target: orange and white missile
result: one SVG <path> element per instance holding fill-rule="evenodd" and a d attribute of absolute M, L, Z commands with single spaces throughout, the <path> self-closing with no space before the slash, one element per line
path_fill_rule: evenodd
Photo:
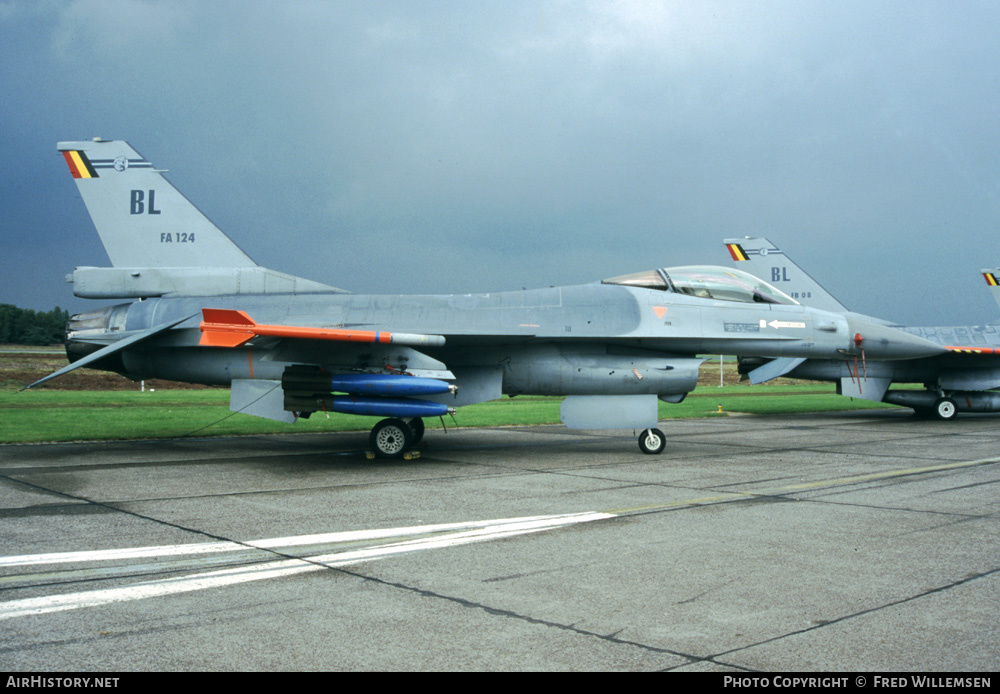
<path fill-rule="evenodd" d="M 300 326 L 258 324 L 244 311 L 228 309 L 216 309 L 202 308 L 203 320 L 200 324 L 201 333 L 200 346 L 223 347 L 237 347 L 257 336 L 370 343 L 388 343 L 412 346 L 435 347 L 445 345 L 445 337 L 438 335 L 433 335 L 345 329 L 323 328 Z"/>

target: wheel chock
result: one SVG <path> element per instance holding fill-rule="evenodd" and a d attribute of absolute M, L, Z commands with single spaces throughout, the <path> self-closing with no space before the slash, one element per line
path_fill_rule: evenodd
<path fill-rule="evenodd" d="M 418 459 L 422 456 L 419 451 L 407 451 L 402 455 L 402 459 L 407 460 L 414 460 Z M 375 452 L 371 451 L 366 451 L 365 456 L 367 460 L 375 460 L 377 456 Z"/>

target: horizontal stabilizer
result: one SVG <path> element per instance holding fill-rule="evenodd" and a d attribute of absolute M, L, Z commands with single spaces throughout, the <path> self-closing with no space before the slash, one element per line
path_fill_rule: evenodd
<path fill-rule="evenodd" d="M 258 324 L 245 312 L 237 310 L 203 308 L 203 320 L 200 325 L 202 333 L 200 345 L 215 347 L 237 347 L 258 336 L 313 340 L 326 340 L 350 342 L 396 344 L 426 347 L 444 346 L 445 340 L 444 336 L 332 328 Z"/>
<path fill-rule="evenodd" d="M 322 293 L 347 293 L 334 287 L 261 267 L 248 267 L 114 267 L 78 267 L 65 279 L 72 284 L 74 296 L 90 299 L 110 299 L 197 296 L 213 296 Z"/>
<path fill-rule="evenodd" d="M 78 368 L 88 365 L 169 329 L 193 317 L 192 315 L 139 332 L 115 342 L 82 358 L 55 372 L 27 386 L 21 390 L 29 389 L 70 372 Z"/>

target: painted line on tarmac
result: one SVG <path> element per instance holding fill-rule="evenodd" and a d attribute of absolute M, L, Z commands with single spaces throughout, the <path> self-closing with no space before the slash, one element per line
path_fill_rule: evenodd
<path fill-rule="evenodd" d="M 603 513 L 582 513 L 564 515 L 531 517 L 457 524 L 450 524 L 464 529 L 361 549 L 340 552 L 303 559 L 285 559 L 242 567 L 219 570 L 181 577 L 145 582 L 128 586 L 23 599 L 0 603 L 0 620 L 44 614 L 183 593 L 340 567 L 420 551 L 501 539 L 610 518 L 614 515 Z M 417 528 L 400 528 L 376 532 L 398 537 Z M 246 549 L 246 545 L 231 543 L 238 549 Z M 439 528 L 443 526 L 417 526 L 421 528 Z M 312 539 L 318 536 L 301 536 Z"/>
<path fill-rule="evenodd" d="M 595 512 L 415 526 L 386 529 L 354 531 L 265 539 L 248 542 L 214 542 L 99 551 L 70 552 L 0 557 L 0 567 L 27 566 L 205 555 L 254 549 L 276 551 L 281 548 L 308 547 L 314 550 L 325 545 L 366 542 L 386 542 L 375 546 L 341 551 L 302 558 L 289 558 L 112 588 L 0 602 L 0 620 L 177 594 L 334 568 L 426 550 L 444 548 L 501 539 L 634 514 L 734 501 L 966 468 L 1000 462 L 1000 457 L 851 476 L 746 492 L 729 492 L 667 503 Z"/>
<path fill-rule="evenodd" d="M 762 497 L 788 495 L 795 492 L 808 491 L 909 476 L 981 466 L 1000 462 L 1000 457 L 896 470 L 787 485 L 767 489 L 742 492 L 737 491 L 725 492 L 700 498 L 680 500 L 664 504 L 654 504 L 634 507 L 611 509 L 605 511 L 618 516 L 703 505 L 707 505 Z"/>
<path fill-rule="evenodd" d="M 227 541 L 105 550 L 81 551 L 0 557 L 0 568 L 11 566 L 22 566 L 101 561 L 116 561 L 147 558 L 159 558 L 258 549 L 272 550 L 313 545 L 348 543 L 398 538 L 488 527 L 493 526 L 573 517 L 581 514 L 569 514 L 564 516 L 541 516 L 413 526 L 400 528 L 337 532 L 255 540 L 243 542 Z"/>

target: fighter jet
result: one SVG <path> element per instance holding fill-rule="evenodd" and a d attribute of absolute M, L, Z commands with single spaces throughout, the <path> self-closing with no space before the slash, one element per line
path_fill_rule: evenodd
<path fill-rule="evenodd" d="M 904 362 L 879 360 L 870 354 L 846 359 L 762 359 L 760 355 L 747 355 L 740 358 L 740 370 L 754 383 L 761 383 L 779 376 L 836 382 L 839 393 L 851 397 L 884 402 L 912 408 L 918 415 L 950 420 L 960 412 L 1000 412 L 1000 393 L 992 390 L 1000 387 L 1000 325 L 941 327 L 910 327 L 878 321 L 883 325 L 940 345 L 945 353 Z M 802 303 L 837 313 L 850 320 L 878 320 L 850 312 L 837 300 L 767 238 L 748 238 L 724 240 L 732 259 L 755 275 L 765 277 Z M 925 390 L 888 390 L 892 383 L 920 383 Z M 988 285 L 997 288 L 996 271 L 982 270 Z"/>
<path fill-rule="evenodd" d="M 77 297 L 127 301 L 70 317 L 65 348 L 72 363 L 28 388 L 82 366 L 118 372 L 136 380 L 154 378 L 231 387 L 230 409 L 287 423 L 319 411 L 384 417 L 370 432 L 371 451 L 379 457 L 405 457 L 424 433 L 423 418 L 441 416 L 469 404 L 524 394 L 562 395 L 561 419 L 571 429 L 640 429 L 639 446 L 644 453 L 661 453 L 666 439 L 657 426 L 658 400 L 678 403 L 695 387 L 703 353 L 747 353 L 776 358 L 849 359 L 865 350 L 870 358 L 889 360 L 927 357 L 944 351 L 939 345 L 872 320 L 803 306 L 771 285 L 748 274 L 723 267 L 691 266 L 654 269 L 582 285 L 495 293 L 409 296 L 356 294 L 259 266 L 177 191 L 154 166 L 125 142 L 97 140 L 57 144 L 111 260 L 111 267 L 78 267 L 68 278 Z"/>

